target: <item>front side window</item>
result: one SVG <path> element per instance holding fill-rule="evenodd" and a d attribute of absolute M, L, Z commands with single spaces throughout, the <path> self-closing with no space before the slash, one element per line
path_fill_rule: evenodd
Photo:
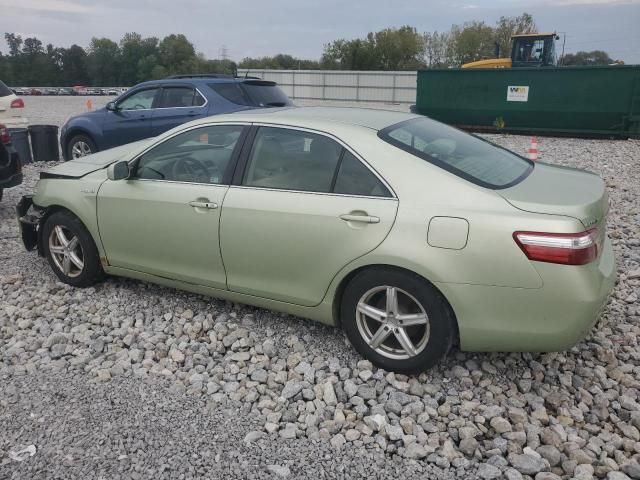
<path fill-rule="evenodd" d="M 167 87 L 163 89 L 159 107 L 162 108 L 174 108 L 185 107 L 200 106 L 204 104 L 204 99 L 195 89 L 187 87 Z"/>
<path fill-rule="evenodd" d="M 175 136 L 158 145 L 141 157 L 136 165 L 134 178 L 143 179 L 218 184 L 222 182 L 244 127 L 233 125 L 218 125 L 193 129 Z"/>
<path fill-rule="evenodd" d="M 533 163 L 507 150 L 451 127 L 424 117 L 407 120 L 390 126 L 380 131 L 378 135 L 381 139 L 397 147 L 476 184 L 493 189 L 506 188 L 520 182 L 533 170 Z"/>
<path fill-rule="evenodd" d="M 258 130 L 249 162 L 243 181 L 243 185 L 291 190 L 322 192 L 326 193 L 331 192 L 334 174 L 342 153 L 342 147 L 336 142 L 324 136 L 303 131 L 267 127 L 263 127 Z"/>
<path fill-rule="evenodd" d="M 157 88 L 153 88 L 137 92 L 129 96 L 118 103 L 118 108 L 121 110 L 130 110 L 151 109 L 152 107 L 154 98 L 158 90 Z"/>

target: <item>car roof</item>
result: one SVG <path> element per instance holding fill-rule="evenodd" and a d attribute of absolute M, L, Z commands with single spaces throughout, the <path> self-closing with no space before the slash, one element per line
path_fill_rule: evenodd
<path fill-rule="evenodd" d="M 421 116 L 411 113 L 380 109 L 355 107 L 338 107 L 304 106 L 300 107 L 270 108 L 245 110 L 238 112 L 211 117 L 193 122 L 204 123 L 209 123 L 213 120 L 226 121 L 236 121 L 263 123 L 273 123 L 285 125 L 315 128 L 323 126 L 330 130 L 333 125 L 338 124 L 362 127 L 378 131 L 391 125 Z"/>
<path fill-rule="evenodd" d="M 187 75 L 174 78 L 167 78 L 147 81 L 135 85 L 129 88 L 135 88 L 147 86 L 163 85 L 178 84 L 182 85 L 190 83 L 192 84 L 215 83 L 242 83 L 248 80 L 257 80 L 252 77 L 245 78 L 243 77 L 221 76 L 185 76 Z"/>

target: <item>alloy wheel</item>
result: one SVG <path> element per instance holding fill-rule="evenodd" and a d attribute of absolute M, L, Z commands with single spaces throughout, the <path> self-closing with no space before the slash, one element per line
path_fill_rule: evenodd
<path fill-rule="evenodd" d="M 50 253 L 54 263 L 59 270 L 69 277 L 76 277 L 80 275 L 84 268 L 84 257 L 81 245 L 79 239 L 72 231 L 61 225 L 56 225 L 50 234 L 48 244 Z"/>
<path fill-rule="evenodd" d="M 79 140 L 73 143 L 71 151 L 71 155 L 73 159 L 78 158 L 88 155 L 92 153 L 91 147 L 85 141 Z"/>
<path fill-rule="evenodd" d="M 428 316 L 424 308 L 417 299 L 402 289 L 392 286 L 378 286 L 366 292 L 359 300 L 356 309 L 356 322 L 360 334 L 365 341 L 375 352 L 388 358 L 399 360 L 411 358 L 421 353 L 427 345 L 430 335 L 430 325 Z"/>

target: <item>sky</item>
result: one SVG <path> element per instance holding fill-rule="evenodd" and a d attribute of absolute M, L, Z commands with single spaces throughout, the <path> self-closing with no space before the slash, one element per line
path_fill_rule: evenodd
<path fill-rule="evenodd" d="M 145 36 L 161 37 L 173 33 L 184 33 L 207 58 L 219 58 L 224 47 L 229 58 L 238 61 L 245 57 L 255 57 L 286 53 L 302 58 L 319 59 L 324 45 L 338 38 L 357 38 L 384 28 L 411 25 L 420 32 L 448 30 L 452 25 L 479 19 L 493 25 L 501 15 L 512 16 L 527 12 L 533 15 L 540 31 L 556 31 L 566 35 L 566 53 L 598 49 L 607 51 L 612 58 L 640 65 L 640 0 L 352 0 L 348 1 L 268 0 L 0 0 L 0 33 L 13 32 L 24 36 L 35 36 L 44 42 L 68 48 L 73 43 L 87 47 L 92 37 L 107 37 L 117 41 L 127 32 L 137 32 Z M 7 45 L 0 39 L 0 51 L 7 52 Z"/>

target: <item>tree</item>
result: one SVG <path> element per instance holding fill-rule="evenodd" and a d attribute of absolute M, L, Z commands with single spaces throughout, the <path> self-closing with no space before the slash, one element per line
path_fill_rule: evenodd
<path fill-rule="evenodd" d="M 571 53 L 565 54 L 562 60 L 562 65 L 568 66 L 587 65 L 608 65 L 616 62 L 605 52 L 600 50 L 589 51 L 591 52 L 581 51 L 574 54 Z"/>
<path fill-rule="evenodd" d="M 120 42 L 120 62 L 119 83 L 123 85 L 132 85 L 149 78 L 148 75 L 153 66 L 148 67 L 149 58 L 157 62 L 159 57 L 158 38 L 154 37 L 144 38 L 139 34 L 134 32 L 132 33 L 126 33 Z M 147 58 L 141 65 L 140 61 Z"/>
<path fill-rule="evenodd" d="M 93 37 L 91 41 L 87 58 L 87 68 L 91 84 L 95 86 L 113 86 L 118 83 L 119 59 L 120 51 L 118 45 L 112 40 L 105 38 L 97 38 Z"/>
<path fill-rule="evenodd" d="M 160 43 L 159 46 L 160 61 L 169 74 L 189 73 L 189 67 L 192 63 L 196 55 L 194 47 L 183 34 L 173 34 L 165 37 Z"/>
<path fill-rule="evenodd" d="M 449 42 L 452 53 L 452 60 L 458 64 L 462 64 L 479 60 L 493 57 L 495 48 L 494 39 L 494 32 L 493 28 L 483 22 L 474 21 L 465 23 L 462 27 L 454 25 L 451 30 Z"/>
<path fill-rule="evenodd" d="M 84 49 L 75 44 L 67 49 L 63 49 L 62 56 L 61 76 L 59 84 L 68 86 L 77 85 L 85 85 L 89 83 L 89 76 L 87 68 L 87 55 Z"/>
<path fill-rule="evenodd" d="M 424 34 L 425 56 L 424 57 L 426 66 L 432 68 L 440 68 L 448 66 L 452 63 L 450 61 L 451 49 L 449 48 L 450 42 L 450 34 L 447 32 L 440 33 L 436 31 L 432 33 L 428 32 Z"/>
<path fill-rule="evenodd" d="M 422 66 L 425 49 L 424 38 L 412 27 L 408 26 L 404 26 L 398 29 L 392 29 L 388 28 L 368 36 L 369 41 L 373 41 L 374 51 L 378 58 L 377 63 L 384 70 L 413 70 Z"/>
<path fill-rule="evenodd" d="M 521 15 L 514 17 L 507 17 L 501 16 L 496 25 L 495 32 L 495 41 L 498 43 L 501 57 L 509 57 L 511 53 L 511 37 L 518 34 L 535 33 L 537 32 L 537 27 L 532 16 L 526 12 Z"/>

